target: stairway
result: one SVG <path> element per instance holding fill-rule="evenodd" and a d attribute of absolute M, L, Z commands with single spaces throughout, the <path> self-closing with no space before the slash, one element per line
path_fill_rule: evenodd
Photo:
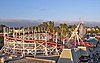
<path fill-rule="evenodd" d="M 63 49 L 62 54 L 61 52 L 60 58 L 59 58 L 57 63 L 73 63 L 72 54 L 71 49 Z"/>

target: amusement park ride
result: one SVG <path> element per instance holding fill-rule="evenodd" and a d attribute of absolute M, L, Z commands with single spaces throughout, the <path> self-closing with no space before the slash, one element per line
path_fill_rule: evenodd
<path fill-rule="evenodd" d="M 64 44 L 62 43 L 63 44 L 58 44 L 58 38 L 57 33 L 53 34 L 51 34 L 48 32 L 47 31 L 43 32 L 38 32 L 35 30 L 32 29 L 34 28 L 29 29 L 28 27 L 28 29 L 24 28 L 16 30 L 14 27 L 12 30 L 9 28 L 4 28 L 3 36 L 4 38 L 4 45 L 1 50 L 2 54 L 7 54 L 11 55 L 12 54 L 16 55 L 31 56 L 29 55 L 35 56 L 41 54 L 48 56 L 49 55 L 54 54 L 56 54 L 54 53 L 59 54 L 60 50 L 63 49 Z M 72 33 L 71 37 L 69 38 L 67 42 L 68 42 L 68 48 L 76 47 L 78 45 L 85 45 L 85 41 L 84 43 L 81 38 L 82 38 L 85 33 L 84 24 L 82 21 Z M 73 40 L 74 40 L 74 43 L 70 42 Z M 53 39 L 53 41 L 50 41 L 50 39 Z"/>
<path fill-rule="evenodd" d="M 4 27 L 4 45 L 1 50 L 2 52 L 2 53 L 6 54 L 10 54 L 25 55 L 25 56 L 29 55 L 27 56 L 31 55 L 36 56 L 34 55 L 41 54 L 48 55 L 52 53 L 55 53 L 55 51 L 58 55 L 58 45 L 59 47 L 63 45 L 61 44 L 57 44 L 57 33 L 54 35 L 56 38 L 53 38 L 51 34 L 47 32 L 36 32 L 36 30 L 31 29 L 31 31 L 28 27 L 28 29 L 23 28 L 18 30 L 16 30 L 13 28 L 11 33 L 10 30 L 11 32 L 10 28 L 6 30 Z M 53 39 L 55 40 L 51 42 L 51 41 L 48 40 Z"/>
<path fill-rule="evenodd" d="M 86 33 L 86 29 L 84 27 L 84 22 L 80 22 L 79 24 L 72 33 L 72 34 L 68 40 L 67 43 L 68 41 L 68 47 L 70 48 L 80 46 L 84 45 L 82 46 L 89 46 L 89 42 L 83 42 L 82 38 L 84 37 Z"/>

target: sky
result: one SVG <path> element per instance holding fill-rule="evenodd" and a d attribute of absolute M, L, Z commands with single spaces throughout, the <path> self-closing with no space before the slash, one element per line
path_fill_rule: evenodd
<path fill-rule="evenodd" d="M 39 19 L 46 20 L 78 20 L 80 17 L 82 20 L 91 21 L 100 21 L 100 0 L 0 0 L 0 19 L 26 19 L 35 20 Z"/>

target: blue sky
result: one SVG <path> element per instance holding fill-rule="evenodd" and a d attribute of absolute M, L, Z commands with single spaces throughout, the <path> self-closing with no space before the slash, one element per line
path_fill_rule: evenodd
<path fill-rule="evenodd" d="M 91 21 L 100 21 L 100 0 L 0 0 L 0 19 L 28 19 L 35 20 L 33 19 L 37 20 L 35 19 L 51 20 L 78 20 L 80 18 L 84 19 L 82 20 Z"/>

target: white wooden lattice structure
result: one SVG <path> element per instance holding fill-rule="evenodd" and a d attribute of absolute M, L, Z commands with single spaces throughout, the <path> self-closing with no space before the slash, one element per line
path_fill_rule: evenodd
<path fill-rule="evenodd" d="M 58 47 L 57 46 L 62 44 L 58 44 L 57 41 L 57 33 L 54 35 L 52 35 L 56 37 L 55 38 L 50 35 L 51 34 L 46 31 L 47 32 L 37 32 L 35 29 L 34 31 L 32 27 L 30 31 L 29 27 L 28 29 L 23 28 L 21 29 L 17 29 L 17 30 L 14 28 L 12 28 L 12 30 L 9 28 L 4 28 L 4 34 L 3 32 L 4 36 L 4 45 L 1 50 L 2 53 L 4 54 L 8 54 L 21 55 L 25 55 L 25 56 L 29 55 L 33 55 L 34 56 L 40 54 L 48 55 L 54 53 L 55 53 L 59 54 Z M 52 42 L 48 41 L 51 39 L 55 40 Z M 54 46 L 49 46 L 52 45 Z"/>

